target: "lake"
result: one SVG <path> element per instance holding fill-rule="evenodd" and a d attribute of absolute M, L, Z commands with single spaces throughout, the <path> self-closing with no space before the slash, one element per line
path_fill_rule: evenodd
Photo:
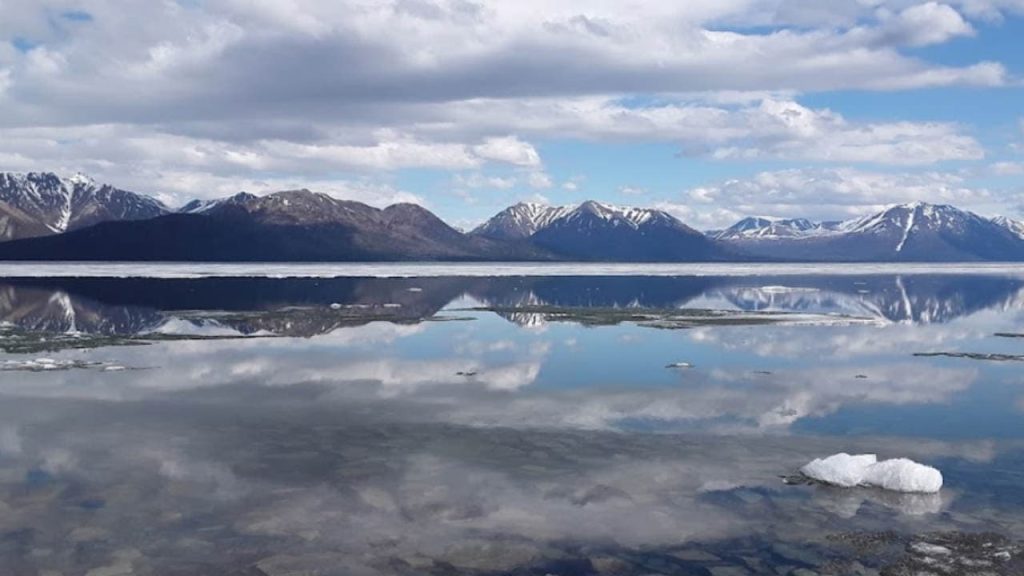
<path fill-rule="evenodd" d="M 256 576 L 331 574 L 632 574 L 1024 574 L 1024 380 L 1024 268 L 1006 265 L 718 266 L 545 265 L 130 265 L 0 264 L 0 566 L 4 575 L 222 574 Z M 792 480 L 802 464 L 838 452 L 909 458 L 941 469 L 945 484 L 938 494 L 914 494 Z"/>

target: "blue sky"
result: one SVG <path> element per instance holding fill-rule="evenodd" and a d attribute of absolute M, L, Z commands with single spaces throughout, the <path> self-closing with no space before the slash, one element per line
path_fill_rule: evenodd
<path fill-rule="evenodd" d="M 1024 216 L 1024 49 L 1024 0 L 840 0 L 824 3 L 805 0 L 583 1 L 390 0 L 377 2 L 309 0 L 273 1 L 203 0 L 163 3 L 7 0 L 0 26 L 0 170 L 80 172 L 117 186 L 157 196 L 172 205 L 246 190 L 257 193 L 303 187 L 380 206 L 399 201 L 421 202 L 455 225 L 469 227 L 518 200 L 568 204 L 588 199 L 661 208 L 700 228 L 722 227 L 745 215 L 831 219 L 857 216 L 893 203 L 921 200 L 954 204 L 988 215 Z"/>

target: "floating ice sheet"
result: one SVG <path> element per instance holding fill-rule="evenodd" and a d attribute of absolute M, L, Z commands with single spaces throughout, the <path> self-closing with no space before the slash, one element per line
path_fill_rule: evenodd
<path fill-rule="evenodd" d="M 453 276 L 482 277 L 557 276 L 746 276 L 769 275 L 811 275 L 962 274 L 967 273 L 1021 275 L 1020 264 L 994 263 L 842 263 L 838 264 L 808 263 L 546 263 L 512 262 L 448 263 L 439 262 L 407 263 L 201 263 L 59 262 L 1 262 L 0 277 L 138 277 L 161 278 L 248 277 L 284 278 L 289 277 L 323 278 L 332 277 L 420 277 Z"/>

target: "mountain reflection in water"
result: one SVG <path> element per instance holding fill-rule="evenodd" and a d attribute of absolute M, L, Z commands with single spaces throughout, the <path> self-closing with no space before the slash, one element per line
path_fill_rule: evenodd
<path fill-rule="evenodd" d="M 891 322 L 922 324 L 942 323 L 986 309 L 1007 310 L 1024 308 L 1024 278 L 996 276 L 916 275 L 912 276 L 706 277 L 468 277 L 291 279 L 241 278 L 170 279 L 114 278 L 0 279 L 0 320 L 30 330 L 56 332 L 78 331 L 86 334 L 129 335 L 152 331 L 178 317 L 221 323 L 244 334 L 263 330 L 282 335 L 305 336 L 328 333 L 335 328 L 380 320 L 411 324 L 431 317 L 454 301 L 470 299 L 471 305 L 502 308 L 499 313 L 512 322 L 525 326 L 544 324 L 543 314 L 527 311 L 536 307 L 623 308 L 679 309 L 698 308 L 839 314 Z M 342 319 L 307 311 L 333 306 L 348 308 Z M 200 312 L 252 312 L 246 315 L 203 316 Z M 508 308 L 527 308 L 521 313 Z"/>

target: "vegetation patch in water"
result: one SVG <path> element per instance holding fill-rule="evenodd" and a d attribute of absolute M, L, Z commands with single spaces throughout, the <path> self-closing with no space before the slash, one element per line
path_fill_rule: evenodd
<path fill-rule="evenodd" d="M 914 354 L 915 357 L 943 357 L 969 359 L 975 360 L 1005 362 L 1008 361 L 1024 361 L 1024 355 L 1020 354 L 982 353 L 958 352 L 919 352 Z"/>
<path fill-rule="evenodd" d="M 489 311 L 504 316 L 522 316 L 533 315 L 541 317 L 546 321 L 561 322 L 573 322 L 586 326 L 611 326 L 623 323 L 632 323 L 646 327 L 665 329 L 682 329 L 705 326 L 753 325 L 790 323 L 813 324 L 845 322 L 864 322 L 870 319 L 841 315 L 794 313 L 774 311 L 745 311 L 701 309 L 616 308 L 610 307 L 572 307 L 539 305 L 535 306 L 487 306 L 468 309 L 474 311 Z"/>
<path fill-rule="evenodd" d="M 410 324 L 419 322 L 430 317 L 429 313 L 410 309 L 399 304 L 367 305 L 349 305 L 333 304 L 326 307 L 284 307 L 266 310 L 238 311 L 189 311 L 175 313 L 178 318 L 197 323 L 213 322 L 245 334 L 266 333 L 282 336 L 309 337 L 328 333 L 338 328 L 358 326 L 373 322 L 386 322 Z"/>
<path fill-rule="evenodd" d="M 41 372 L 64 371 L 75 369 L 93 369 L 108 372 L 120 372 L 130 370 L 136 370 L 140 368 L 131 368 L 118 364 L 94 361 L 41 358 L 23 360 L 7 360 L 0 363 L 0 372 L 20 371 L 27 372 Z"/>
<path fill-rule="evenodd" d="M 90 349 L 119 346 L 140 346 L 165 341 L 217 340 L 262 337 L 268 336 L 222 335 L 208 335 L 149 333 L 135 335 L 113 335 L 70 333 L 36 332 L 8 326 L 0 329 L 0 351 L 11 354 L 31 354 L 43 352 L 55 352 L 65 350 Z"/>

